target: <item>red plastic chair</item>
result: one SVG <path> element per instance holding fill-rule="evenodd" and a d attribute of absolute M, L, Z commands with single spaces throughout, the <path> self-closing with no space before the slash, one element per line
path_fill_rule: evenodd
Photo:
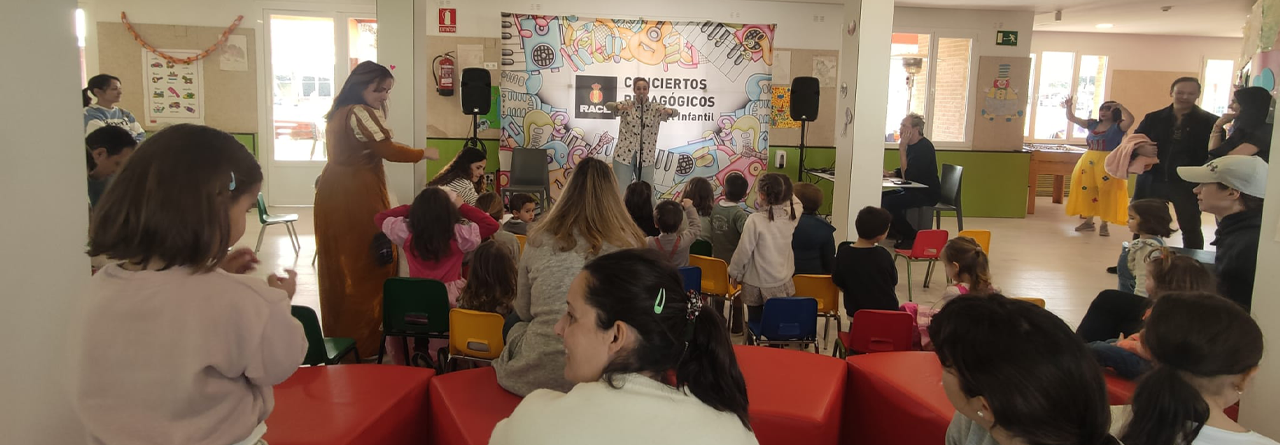
<path fill-rule="evenodd" d="M 928 288 L 935 263 L 940 259 L 940 254 L 946 243 L 949 235 L 946 230 L 923 230 L 918 233 L 911 250 L 896 250 L 894 257 L 895 263 L 900 258 L 905 259 L 906 263 L 908 279 L 908 291 L 909 301 L 913 301 L 911 282 L 912 281 L 911 264 L 917 262 L 928 262 L 923 288 Z"/>
<path fill-rule="evenodd" d="M 854 315 L 849 332 L 839 332 L 835 350 L 832 355 L 843 358 L 853 353 L 858 354 L 912 350 L 912 335 L 913 321 L 910 313 L 899 311 L 871 310 L 859 310 Z"/>

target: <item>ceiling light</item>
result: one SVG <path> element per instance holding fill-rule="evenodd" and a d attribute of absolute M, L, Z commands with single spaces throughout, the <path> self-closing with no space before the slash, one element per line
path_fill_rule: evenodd
<path fill-rule="evenodd" d="M 1101 24 L 1097 24 L 1096 27 L 1098 29 L 1109 29 L 1113 28 L 1113 24 L 1108 23 L 1105 23 Z"/>

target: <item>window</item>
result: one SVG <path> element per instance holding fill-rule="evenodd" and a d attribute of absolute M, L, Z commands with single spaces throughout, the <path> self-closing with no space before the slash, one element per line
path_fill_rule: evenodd
<path fill-rule="evenodd" d="M 925 104 L 928 99 L 929 50 L 931 38 L 931 34 L 912 34 L 894 33 L 892 36 L 888 111 L 885 125 L 886 142 L 895 142 L 899 139 L 898 130 L 902 119 L 909 113 L 926 114 Z"/>
<path fill-rule="evenodd" d="M 885 141 L 891 143 L 899 139 L 898 131 L 902 118 L 911 112 L 924 115 L 929 126 L 925 132 L 934 142 L 953 142 L 962 143 L 967 141 L 969 91 L 971 86 L 972 38 L 948 37 L 934 38 L 932 34 L 894 33 L 892 37 L 889 92 L 885 125 Z"/>
<path fill-rule="evenodd" d="M 87 84 L 87 70 L 85 53 L 86 39 L 86 19 L 84 9 L 77 8 L 74 15 L 75 25 L 75 31 L 77 38 L 79 53 L 81 81 L 81 85 Z"/>
<path fill-rule="evenodd" d="M 1034 108 L 1033 106 L 1035 97 L 1033 93 L 1036 80 L 1036 66 L 1037 54 L 1033 53 L 1030 56 L 1030 67 L 1028 83 L 1027 87 L 1021 93 L 1027 97 L 1026 118 L 1024 121 L 1024 138 L 1029 137 Z"/>
<path fill-rule="evenodd" d="M 1045 51 L 1042 55 L 1039 83 L 1035 109 L 1036 113 L 1033 138 L 1038 139 L 1066 139 L 1068 127 L 1068 123 L 1062 105 L 1063 100 L 1071 93 L 1074 53 Z"/>
<path fill-rule="evenodd" d="M 1234 62 L 1230 60 L 1209 59 L 1206 63 L 1204 74 L 1204 88 L 1201 107 L 1207 111 L 1219 115 L 1227 112 L 1233 90 Z"/>
<path fill-rule="evenodd" d="M 1099 56 L 1085 55 L 1080 58 L 1080 69 L 1077 78 L 1075 97 L 1075 115 L 1084 119 L 1099 119 L 1098 110 L 1105 101 L 1104 97 L 1106 92 L 1105 83 L 1107 68 L 1107 56 Z M 1073 125 L 1073 138 L 1087 138 L 1088 129 Z"/>

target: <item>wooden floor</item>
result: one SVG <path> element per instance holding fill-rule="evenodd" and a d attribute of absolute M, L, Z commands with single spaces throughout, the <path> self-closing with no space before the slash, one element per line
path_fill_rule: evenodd
<path fill-rule="evenodd" d="M 1049 198 L 1037 198 L 1037 213 L 1024 219 L 984 218 L 966 218 L 966 229 L 983 229 L 992 231 L 990 259 L 993 281 L 1006 295 L 1044 298 L 1048 309 L 1073 327 L 1078 324 L 1090 302 L 1099 292 L 1116 286 L 1116 276 L 1105 272 L 1106 267 L 1115 265 L 1122 242 L 1131 238 L 1126 226 L 1111 225 L 1111 237 L 1099 237 L 1096 232 L 1075 232 L 1073 228 L 1081 222 L 1080 218 L 1064 215 L 1062 204 L 1053 204 Z M 263 263 L 255 275 L 264 276 L 275 269 L 292 268 L 298 272 L 299 280 L 294 304 L 309 306 L 319 311 L 318 289 L 315 270 L 310 263 L 315 252 L 311 208 L 271 208 L 272 213 L 298 213 L 300 218 L 297 226 L 302 246 L 301 254 L 295 256 L 283 226 L 269 227 L 259 256 Z M 935 270 L 931 287 L 927 289 L 922 287 L 925 264 L 914 265 L 915 282 L 908 283 L 904 263 L 899 262 L 899 284 L 897 292 L 900 301 L 907 302 L 907 285 L 911 286 L 917 303 L 928 304 L 936 301 L 945 287 L 944 272 L 940 266 Z M 247 215 L 246 235 L 236 245 L 253 248 L 260 226 L 255 212 Z M 1216 225 L 1212 215 L 1205 214 L 1203 219 L 1206 242 L 1211 242 Z M 943 218 L 943 228 L 955 235 L 955 218 Z M 1181 246 L 1181 237 L 1176 232 L 1169 245 Z"/>

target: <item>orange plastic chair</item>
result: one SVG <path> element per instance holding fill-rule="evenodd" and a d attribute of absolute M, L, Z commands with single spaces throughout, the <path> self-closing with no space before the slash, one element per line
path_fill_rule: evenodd
<path fill-rule="evenodd" d="M 527 240 L 527 236 L 523 235 L 515 234 L 517 240 L 519 245 L 519 254 L 522 256 L 525 245 Z"/>
<path fill-rule="evenodd" d="M 837 330 L 842 331 L 843 320 L 839 313 L 839 299 L 840 291 L 833 281 L 831 275 L 815 275 L 801 274 L 793 277 L 795 292 L 794 296 L 815 298 L 818 302 L 818 315 L 824 319 L 824 338 L 829 327 L 830 320 L 834 318 L 837 322 Z"/>
<path fill-rule="evenodd" d="M 502 334 L 504 317 L 496 313 L 484 312 L 454 308 L 449 311 L 450 329 L 449 357 L 447 369 L 451 370 L 456 369 L 458 360 L 488 362 L 498 357 L 504 348 L 504 340 Z"/>
<path fill-rule="evenodd" d="M 732 304 L 741 290 L 741 286 L 731 283 L 728 272 L 728 265 L 725 261 L 712 257 L 697 255 L 690 255 L 689 266 L 701 268 L 702 273 L 701 290 L 702 294 L 717 296 L 726 300 Z"/>
<path fill-rule="evenodd" d="M 1046 308 L 1046 300 L 1041 298 L 1029 297 L 1009 297 L 1015 300 L 1019 300 L 1029 302 L 1038 306 L 1041 308 Z"/>
<path fill-rule="evenodd" d="M 968 237 L 974 239 L 981 247 L 984 253 L 990 256 L 991 250 L 990 251 L 991 233 L 989 230 L 964 230 L 959 232 L 957 236 L 962 237 Z"/>
<path fill-rule="evenodd" d="M 911 250 L 896 250 L 894 257 L 895 263 L 900 258 L 905 259 L 907 268 L 909 301 L 913 301 L 911 282 L 911 264 L 917 262 L 927 262 L 926 276 L 923 284 L 923 288 L 928 288 L 935 263 L 940 259 L 941 252 L 948 239 L 948 232 L 944 230 L 925 230 L 919 231 Z"/>

